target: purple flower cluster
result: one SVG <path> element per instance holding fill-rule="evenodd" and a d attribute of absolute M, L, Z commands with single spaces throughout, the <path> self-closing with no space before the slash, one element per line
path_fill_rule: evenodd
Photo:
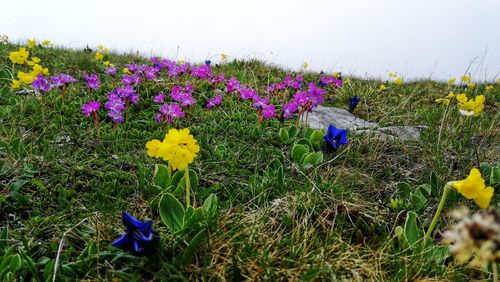
<path fill-rule="evenodd" d="M 209 80 L 213 75 L 211 68 L 209 65 L 200 65 L 202 66 L 194 67 L 191 70 L 191 75 L 198 78 L 206 80 Z"/>
<path fill-rule="evenodd" d="M 172 88 L 172 91 L 170 95 L 173 100 L 178 102 L 180 103 L 182 107 L 188 107 L 195 104 L 197 100 L 192 97 L 192 94 L 194 90 L 192 84 L 188 84 L 186 87 L 182 88 L 182 86 L 177 85 Z"/>
<path fill-rule="evenodd" d="M 95 90 L 99 90 L 100 86 L 100 81 L 97 75 L 96 74 L 92 74 L 90 75 L 84 74 L 84 77 L 87 83 L 88 88 Z"/>
<path fill-rule="evenodd" d="M 288 77 L 287 75 L 283 81 L 283 82 L 271 84 L 267 86 L 267 90 L 269 93 L 273 93 L 277 92 L 282 91 L 288 88 L 298 90 L 296 89 L 301 89 L 303 85 L 303 77 L 302 75 L 296 76 L 294 80 L 289 74 Z"/>
<path fill-rule="evenodd" d="M 160 108 L 159 113 L 155 115 L 155 119 L 158 123 L 162 123 L 165 122 L 169 124 L 171 124 L 175 118 L 184 117 L 184 112 L 183 112 L 181 107 L 174 103 L 169 103 L 171 104 L 163 104 Z"/>
<path fill-rule="evenodd" d="M 343 83 L 342 79 L 337 77 L 333 75 L 331 76 L 321 77 L 318 84 L 323 87 L 325 87 L 329 85 L 333 85 L 333 86 L 338 88 L 342 87 Z"/>
<path fill-rule="evenodd" d="M 92 101 L 88 103 L 83 105 L 82 110 L 82 114 L 86 116 L 89 116 L 97 112 L 101 106 L 101 103 L 96 101 Z"/>
<path fill-rule="evenodd" d="M 125 101 L 114 91 L 112 91 L 108 93 L 108 101 L 106 102 L 104 107 L 109 110 L 108 111 L 108 115 L 112 120 L 115 124 L 121 123 L 124 121 L 123 112 L 126 108 L 125 105 Z"/>
<path fill-rule="evenodd" d="M 104 73 L 114 78 L 115 76 L 116 78 L 116 75 L 118 68 L 116 67 L 106 67 L 104 71 Z"/>
<path fill-rule="evenodd" d="M 123 87 L 117 87 L 116 89 L 116 93 L 121 99 L 125 101 L 125 104 L 128 104 L 129 102 L 135 104 L 137 103 L 139 99 L 139 95 L 135 92 L 134 88 L 130 85 L 126 85 Z"/>
<path fill-rule="evenodd" d="M 44 77 L 43 75 L 39 74 L 37 77 L 31 84 L 33 87 L 43 93 L 44 93 L 50 90 L 51 88 L 51 86 L 49 80 Z"/>
<path fill-rule="evenodd" d="M 206 107 L 209 109 L 215 107 L 220 106 L 222 104 L 222 100 L 223 96 L 221 95 L 217 95 L 216 97 L 208 99 L 208 102 Z"/>
<path fill-rule="evenodd" d="M 163 104 L 165 101 L 166 95 L 164 93 L 160 93 L 156 95 L 153 100 L 156 104 L 157 103 Z"/>
<path fill-rule="evenodd" d="M 52 86 L 55 87 L 61 87 L 66 86 L 71 83 L 75 83 L 79 81 L 78 80 L 68 74 L 60 73 L 59 75 L 51 77 Z"/>

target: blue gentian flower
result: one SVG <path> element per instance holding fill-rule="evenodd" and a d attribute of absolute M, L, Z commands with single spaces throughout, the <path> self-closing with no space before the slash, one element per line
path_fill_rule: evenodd
<path fill-rule="evenodd" d="M 205 64 L 208 66 L 212 65 L 211 64 L 211 60 L 207 59 L 206 61 L 205 59 Z"/>
<path fill-rule="evenodd" d="M 349 97 L 348 101 L 349 105 L 349 112 L 353 112 L 357 106 L 358 104 L 361 100 L 356 94 L 355 96 Z"/>
<path fill-rule="evenodd" d="M 330 124 L 327 131 L 326 136 L 325 134 L 324 139 L 329 147 L 334 149 L 334 150 L 339 148 L 341 144 L 342 145 L 348 145 L 347 138 L 348 131 L 343 129 L 339 129 Z"/>
<path fill-rule="evenodd" d="M 152 225 L 152 221 L 150 220 L 144 222 L 140 221 L 128 213 L 125 210 L 122 214 L 122 220 L 123 224 L 126 228 L 126 233 L 118 239 L 112 243 L 112 246 L 140 255 L 150 253 L 153 249 L 154 245 L 158 242 L 159 235 L 153 230 Z"/>

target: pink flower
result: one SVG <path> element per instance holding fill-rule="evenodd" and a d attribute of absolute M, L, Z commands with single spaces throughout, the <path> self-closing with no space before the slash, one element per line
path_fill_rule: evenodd
<path fill-rule="evenodd" d="M 175 118 L 184 117 L 184 112 L 183 112 L 181 107 L 174 103 L 169 103 L 171 104 L 166 104 L 162 105 L 159 111 L 160 113 L 155 115 L 155 120 L 158 122 L 163 122 L 172 123 Z"/>
<path fill-rule="evenodd" d="M 266 105 L 264 106 L 262 111 L 262 115 L 264 119 L 268 119 L 272 118 L 276 116 L 274 105 L 270 104 L 271 105 Z"/>
<path fill-rule="evenodd" d="M 165 94 L 161 93 L 160 93 L 154 97 L 153 101 L 156 103 L 164 103 L 166 96 Z"/>
<path fill-rule="evenodd" d="M 224 98 L 220 95 L 218 95 L 214 98 L 212 98 L 208 99 L 207 108 L 210 108 L 208 109 L 221 105 L 222 103 L 222 98 Z"/>
<path fill-rule="evenodd" d="M 88 103 L 83 105 L 82 110 L 82 114 L 86 116 L 89 116 L 94 113 L 98 111 L 101 106 L 101 103 L 96 101 L 92 101 Z"/>
<path fill-rule="evenodd" d="M 269 102 L 269 98 L 268 97 L 262 98 L 259 96 L 254 96 L 253 98 L 254 104 L 253 102 L 253 107 L 258 109 L 259 108 L 263 109 L 267 106 Z"/>

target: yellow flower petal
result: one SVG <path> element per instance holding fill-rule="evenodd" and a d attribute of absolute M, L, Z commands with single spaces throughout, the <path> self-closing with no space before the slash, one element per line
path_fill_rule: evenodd
<path fill-rule="evenodd" d="M 484 188 L 484 183 L 486 182 L 482 179 L 480 171 L 476 168 L 472 168 L 469 175 L 466 179 L 458 181 L 453 182 L 452 186 L 461 194 L 468 199 L 473 199 L 478 197 Z"/>
<path fill-rule="evenodd" d="M 489 207 L 489 205 L 494 193 L 494 189 L 491 187 L 487 187 L 481 191 L 478 197 L 474 198 L 474 200 L 476 203 L 480 208 L 485 209 Z"/>

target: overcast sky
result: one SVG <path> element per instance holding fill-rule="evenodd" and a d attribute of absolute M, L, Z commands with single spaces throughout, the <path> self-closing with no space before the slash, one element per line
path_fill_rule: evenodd
<path fill-rule="evenodd" d="M 408 78 L 424 78 L 445 79 L 463 74 L 471 63 L 470 73 L 478 79 L 492 79 L 500 76 L 500 0 L 332 0 L 328 1 L 272 0 L 204 0 L 151 1 L 123 0 L 119 1 L 89 0 L 84 1 L 52 0 L 2 0 L 0 14 L 0 34 L 6 34 L 14 41 L 32 38 L 53 40 L 56 44 L 75 48 L 100 44 L 118 51 L 138 50 L 147 55 L 161 55 L 166 57 L 198 62 L 212 56 L 215 62 L 217 54 L 225 53 L 234 58 L 258 58 L 292 69 L 299 69 L 303 62 L 307 60 L 312 70 L 339 71 L 360 76 L 386 77 L 387 71 L 397 72 Z"/>

